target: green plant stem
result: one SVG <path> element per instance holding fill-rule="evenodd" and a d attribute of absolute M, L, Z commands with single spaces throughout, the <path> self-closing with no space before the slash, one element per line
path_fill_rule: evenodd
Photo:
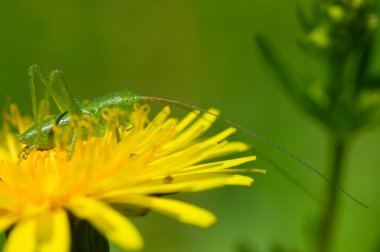
<path fill-rule="evenodd" d="M 319 252 L 328 252 L 332 251 L 332 245 L 333 237 L 337 216 L 337 212 L 339 191 L 336 185 L 339 185 L 341 181 L 343 168 L 343 159 L 345 154 L 346 144 L 345 140 L 343 139 L 333 137 L 334 139 L 332 145 L 333 153 L 331 161 L 331 177 L 332 183 L 329 188 L 327 196 L 327 206 L 326 210 L 323 214 L 321 222 L 321 230 L 319 244 Z"/>

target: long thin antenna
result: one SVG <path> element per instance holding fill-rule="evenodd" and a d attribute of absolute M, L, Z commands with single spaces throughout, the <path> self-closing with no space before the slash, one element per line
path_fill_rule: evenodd
<path fill-rule="evenodd" d="M 212 115 L 220 119 L 236 128 L 257 139 L 271 146 L 297 162 L 310 170 L 316 174 L 324 180 L 331 185 L 335 187 L 349 198 L 361 206 L 368 209 L 370 207 L 359 200 L 339 185 L 332 182 L 332 180 L 325 175 L 319 170 L 308 163 L 302 159 L 276 144 L 264 137 L 250 130 L 249 130 L 242 126 L 223 116 L 212 113 L 201 107 L 191 104 L 171 99 L 155 97 L 147 96 L 140 96 L 141 100 L 161 102 L 162 103 L 172 104 L 182 108 L 187 109 L 198 110 Z"/>

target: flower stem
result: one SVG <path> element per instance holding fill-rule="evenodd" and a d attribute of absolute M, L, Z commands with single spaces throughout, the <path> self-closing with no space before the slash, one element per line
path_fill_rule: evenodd
<path fill-rule="evenodd" d="M 326 210 L 322 215 L 319 245 L 319 252 L 328 252 L 332 251 L 332 244 L 334 231 L 337 218 L 338 198 L 339 191 L 337 185 L 339 185 L 341 181 L 343 169 L 343 160 L 346 148 L 346 143 L 345 139 L 337 138 L 334 137 L 332 145 L 333 153 L 331 161 L 331 177 L 332 183 L 329 188 L 327 196 L 327 206 Z"/>

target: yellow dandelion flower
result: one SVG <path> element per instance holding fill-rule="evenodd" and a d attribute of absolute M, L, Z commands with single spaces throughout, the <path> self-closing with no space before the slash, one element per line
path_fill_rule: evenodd
<path fill-rule="evenodd" d="M 152 121 L 148 120 L 149 107 L 136 105 L 129 116 L 130 122 L 128 127 L 120 128 L 120 135 L 117 136 L 111 126 L 107 129 L 103 137 L 89 137 L 82 141 L 77 141 L 73 152 L 69 159 L 67 148 L 59 147 L 46 151 L 32 151 L 25 159 L 19 160 L 18 153 L 21 148 L 16 134 L 11 133 L 12 126 L 21 131 L 27 129 L 28 123 L 20 117 L 15 106 L 11 106 L 11 113 L 6 116 L 0 147 L 0 231 L 7 231 L 7 238 L 4 248 L 6 252 L 50 251 L 67 252 L 73 249 L 80 221 L 85 221 L 106 238 L 124 249 L 136 250 L 142 248 L 143 242 L 138 231 L 128 218 L 127 211 L 152 210 L 174 218 L 182 222 L 202 227 L 208 227 L 216 221 L 216 217 L 210 212 L 199 207 L 161 196 L 168 194 L 201 191 L 226 185 L 236 185 L 249 186 L 254 181 L 251 177 L 235 174 L 239 172 L 264 172 L 256 169 L 227 169 L 255 160 L 255 156 L 250 156 L 220 161 L 207 161 L 228 154 L 247 150 L 248 146 L 241 142 L 228 142 L 227 138 L 235 132 L 235 128 L 229 128 L 211 137 L 201 139 L 202 134 L 211 126 L 216 117 L 207 112 L 200 117 L 195 113 L 191 113 L 181 120 L 170 118 L 170 109 L 166 106 Z M 212 114 L 217 114 L 217 110 L 210 110 Z"/>

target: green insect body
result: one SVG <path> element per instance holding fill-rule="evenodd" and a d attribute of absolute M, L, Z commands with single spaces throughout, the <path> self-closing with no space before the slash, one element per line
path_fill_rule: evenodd
<path fill-rule="evenodd" d="M 122 111 L 127 112 L 131 110 L 132 104 L 141 101 L 154 101 L 174 105 L 192 111 L 196 110 L 204 113 L 208 113 L 237 128 L 260 141 L 270 145 L 275 149 L 279 151 L 311 171 L 320 177 L 326 182 L 335 187 L 352 200 L 363 207 L 368 208 L 368 206 L 363 203 L 339 186 L 335 184 L 318 169 L 312 166 L 297 156 L 262 136 L 235 123 L 227 118 L 213 114 L 201 107 L 175 100 L 148 96 L 140 96 L 128 91 L 121 91 L 109 94 L 96 99 L 88 103 L 83 104 L 74 99 L 70 93 L 61 72 L 57 70 L 52 72 L 48 77 L 42 72 L 38 65 L 32 65 L 29 70 L 30 84 L 32 100 L 32 105 L 34 121 L 34 125 L 21 134 L 19 138 L 20 142 L 25 144 L 26 146 L 20 154 L 20 160 L 27 158 L 30 149 L 47 150 L 55 148 L 57 142 L 55 138 L 55 127 L 68 131 L 69 141 L 65 143 L 69 146 L 68 159 L 73 152 L 78 135 L 86 137 L 88 134 L 85 129 L 79 129 L 85 132 L 78 132 L 78 129 L 70 127 L 74 117 L 88 116 L 96 121 L 94 125 L 92 135 L 95 136 L 103 136 L 108 122 L 102 118 L 102 112 L 107 109 L 116 108 Z M 265 160 L 307 194 L 315 199 L 310 191 L 298 183 L 284 170 L 273 161 L 260 154 L 261 159 Z M 35 84 L 35 80 L 36 74 L 46 88 L 39 112 L 37 109 L 37 104 Z M 62 114 L 45 119 L 49 105 L 49 98 L 51 96 Z M 119 124 L 128 123 L 128 118 L 121 116 L 117 122 Z M 115 126 L 115 130 L 119 129 Z"/>
<path fill-rule="evenodd" d="M 94 124 L 93 136 L 101 136 L 104 134 L 107 124 L 102 117 L 102 113 L 104 109 L 113 108 L 117 108 L 123 111 L 127 111 L 131 109 L 131 105 L 141 100 L 140 96 L 136 95 L 129 91 L 121 91 L 113 93 L 98 98 L 85 104 L 79 104 L 78 102 L 80 114 L 90 116 L 99 123 Z M 35 124 L 19 136 L 20 142 L 27 145 L 27 146 L 35 148 L 39 150 L 48 150 L 54 148 L 56 143 L 54 132 L 54 126 L 65 130 L 75 130 L 73 129 L 69 129 L 73 116 L 72 112 L 66 111 L 61 114 L 44 120 L 41 125 Z M 75 132 L 71 132 L 72 137 L 74 137 Z"/>

